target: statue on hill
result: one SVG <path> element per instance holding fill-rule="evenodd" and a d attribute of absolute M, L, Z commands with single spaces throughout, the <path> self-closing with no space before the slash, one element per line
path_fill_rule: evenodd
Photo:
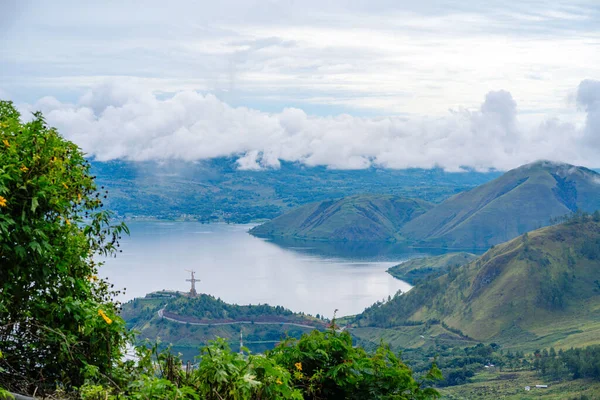
<path fill-rule="evenodd" d="M 191 279 L 186 279 L 186 281 L 191 282 L 191 288 L 189 294 L 190 297 L 195 297 L 197 296 L 197 292 L 195 287 L 195 283 L 200 281 L 199 279 L 195 279 L 195 271 L 191 270 L 185 270 L 191 273 Z"/>

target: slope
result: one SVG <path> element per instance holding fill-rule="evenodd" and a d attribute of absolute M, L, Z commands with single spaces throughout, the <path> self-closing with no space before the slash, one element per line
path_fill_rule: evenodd
<path fill-rule="evenodd" d="M 491 249 L 478 259 L 464 266 L 455 268 L 443 276 L 422 282 L 405 295 L 397 296 L 389 302 L 371 307 L 357 318 L 358 326 L 392 327 L 402 324 L 438 320 L 448 327 L 476 340 L 504 343 L 532 348 L 551 346 L 563 347 L 600 343 L 600 213 L 595 213 L 593 217 L 575 217 L 572 221 L 534 231 Z"/>
<path fill-rule="evenodd" d="M 414 199 L 407 199 L 391 195 L 357 195 L 343 198 L 339 200 L 328 200 L 302 206 L 252 229 L 249 233 L 261 237 L 290 237 L 302 239 L 337 241 L 392 241 L 398 238 L 396 234 L 397 229 L 413 218 L 424 213 L 432 207 L 429 203 Z"/>
<path fill-rule="evenodd" d="M 142 217 L 147 218 L 197 220 L 207 222 L 223 221 L 234 223 L 244 223 L 272 219 L 298 206 L 318 201 L 365 193 L 392 194 L 410 198 L 417 198 L 438 203 L 461 191 L 469 189 L 499 176 L 500 172 L 446 172 L 438 168 L 397 170 L 376 168 L 360 170 L 335 170 L 320 166 L 308 167 L 301 164 L 282 161 L 279 169 L 242 170 L 236 162 L 236 157 L 187 162 L 173 160 L 139 162 L 118 160 L 105 162 L 91 161 L 92 171 L 97 177 L 98 186 L 103 186 L 111 192 L 105 206 L 126 218 Z"/>
<path fill-rule="evenodd" d="M 386 271 L 394 277 L 408 282 L 414 284 L 419 280 L 424 278 L 434 273 L 443 272 L 452 267 L 463 265 L 478 257 L 474 254 L 463 252 L 451 253 L 435 256 L 412 259 L 392 267 Z"/>
<path fill-rule="evenodd" d="M 229 341 L 237 351 L 239 348 L 240 332 L 242 332 L 245 345 L 258 353 L 274 347 L 283 337 L 298 337 L 314 329 L 325 329 L 327 321 L 307 315 L 295 313 L 280 306 L 258 305 L 245 305 L 229 304 L 208 294 L 199 294 L 198 297 L 192 298 L 177 292 L 164 292 L 151 293 L 142 298 L 137 298 L 123 304 L 121 314 L 129 328 L 138 332 L 136 340 L 141 343 L 159 338 L 164 344 L 172 344 L 175 351 L 183 353 L 185 359 L 192 360 L 197 355 L 198 347 L 220 337 Z"/>
<path fill-rule="evenodd" d="M 488 248 L 492 245 L 502 243 L 528 231 L 550 224 L 551 219 L 579 210 L 590 212 L 600 209 L 600 174 L 586 168 L 546 161 L 540 161 L 509 171 L 500 177 L 469 191 L 460 193 L 450 198 L 424 215 L 411 221 L 399 229 L 401 234 L 412 241 L 428 245 L 456 248 Z"/>

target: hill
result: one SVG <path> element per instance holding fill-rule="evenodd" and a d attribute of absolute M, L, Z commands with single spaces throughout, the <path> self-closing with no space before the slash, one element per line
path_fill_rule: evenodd
<path fill-rule="evenodd" d="M 435 256 L 412 259 L 392 267 L 386 271 L 397 278 L 413 284 L 422 279 L 434 273 L 440 272 L 444 272 L 452 267 L 463 265 L 478 257 L 474 254 L 463 252 L 451 253 Z"/>
<path fill-rule="evenodd" d="M 388 328 L 404 324 L 416 324 L 433 321 L 470 339 L 507 344 L 511 346 L 531 349 L 554 345 L 558 347 L 581 346 L 600 342 L 600 213 L 595 213 L 593 218 L 579 216 L 568 222 L 534 231 L 493 248 L 474 261 L 461 267 L 452 268 L 447 274 L 426 280 L 404 295 L 395 296 L 391 301 L 373 306 L 357 317 L 357 326 Z"/>
<path fill-rule="evenodd" d="M 272 348 L 285 337 L 298 337 L 314 329 L 324 329 L 327 325 L 327 320 L 293 312 L 280 306 L 258 305 L 242 305 L 230 304 L 207 294 L 200 294 L 194 299 L 176 292 L 158 292 L 149 294 L 143 298 L 137 298 L 122 305 L 121 315 L 129 328 L 139 332 L 136 339 L 141 342 L 147 339 L 152 341 L 159 338 L 162 343 L 173 345 L 174 349 L 190 359 L 197 355 L 197 348 L 218 337 L 227 339 L 235 350 L 239 349 L 240 331 L 244 336 L 244 344 L 254 352 L 259 352 Z"/>
<path fill-rule="evenodd" d="M 361 195 L 342 198 L 338 200 L 327 200 L 299 207 L 272 220 L 252 229 L 249 233 L 261 237 L 289 237 L 314 240 L 341 241 L 394 241 L 399 238 L 396 233 L 399 228 L 412 219 L 423 214 L 432 207 L 431 204 L 420 200 L 403 198 L 391 195 Z"/>
<path fill-rule="evenodd" d="M 91 161 L 92 169 L 99 185 L 109 190 L 106 206 L 123 217 L 136 218 L 178 219 L 243 223 L 271 219 L 298 206 L 313 202 L 365 193 L 391 194 L 409 198 L 418 198 L 437 203 L 461 191 L 469 189 L 499 176 L 498 171 L 483 173 L 472 171 L 453 173 L 444 171 L 438 168 L 396 170 L 377 168 L 370 168 L 362 170 L 334 170 L 319 166 L 308 167 L 301 164 L 282 161 L 279 169 L 251 170 L 240 170 L 235 158 L 216 158 L 194 162 L 172 161 L 155 162 L 111 161 L 107 162 Z"/>
<path fill-rule="evenodd" d="M 453 196 L 423 215 L 398 228 L 402 236 L 424 245 L 471 249 L 476 248 L 486 248 L 504 242 L 524 233 L 550 224 L 551 219 L 580 210 L 590 212 L 600 209 L 600 174 L 588 169 L 567 164 L 539 161 L 507 172 L 500 177 L 471 190 Z"/>

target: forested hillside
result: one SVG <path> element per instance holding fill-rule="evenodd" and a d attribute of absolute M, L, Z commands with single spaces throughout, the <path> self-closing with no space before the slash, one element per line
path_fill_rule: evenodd
<path fill-rule="evenodd" d="M 240 223 L 271 219 L 300 205 L 318 201 L 336 199 L 355 194 L 388 194 L 434 202 L 439 202 L 457 193 L 493 179 L 502 173 L 496 172 L 483 173 L 472 171 L 449 173 L 439 169 L 415 169 L 397 170 L 374 168 L 362 170 L 334 170 L 319 166 L 313 167 L 282 161 L 280 169 L 268 169 L 257 171 L 240 169 L 233 157 L 190 162 L 173 161 L 157 162 L 145 162 L 115 161 L 106 162 L 92 161 L 92 170 L 101 186 L 109 188 L 111 195 L 106 204 L 121 216 L 169 219 L 185 219 L 205 221 L 222 221 Z"/>

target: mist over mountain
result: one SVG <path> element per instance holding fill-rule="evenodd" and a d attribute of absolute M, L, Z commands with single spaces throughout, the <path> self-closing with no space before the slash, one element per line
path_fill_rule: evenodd
<path fill-rule="evenodd" d="M 446 172 L 439 168 L 398 170 L 371 168 L 360 170 L 334 170 L 323 167 L 308 167 L 300 163 L 282 162 L 279 169 L 253 170 L 239 170 L 236 158 L 218 158 L 194 162 L 173 160 L 140 162 L 128 161 L 92 162 L 92 168 L 100 184 L 109 190 L 108 206 L 124 217 L 136 217 L 209 221 L 222 221 L 244 223 L 273 218 L 297 206 L 317 201 L 341 198 L 345 196 L 368 193 L 400 196 L 437 203 L 461 191 L 472 188 L 499 176 L 499 172 L 480 172 L 472 171 L 457 173 Z"/>

